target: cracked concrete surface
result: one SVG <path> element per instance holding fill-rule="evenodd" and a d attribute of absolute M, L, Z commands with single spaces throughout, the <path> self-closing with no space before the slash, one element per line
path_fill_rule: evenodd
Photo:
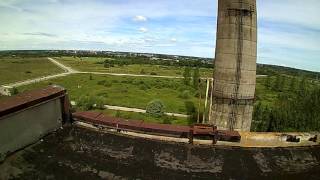
<path fill-rule="evenodd" d="M 14 154 L 7 158 L 0 166 L 0 179 L 113 179 L 227 179 L 300 179 L 304 178 L 309 179 L 317 179 L 320 175 L 320 146 L 302 147 L 270 148 L 255 148 L 220 146 L 196 145 L 148 139 L 110 132 L 94 131 L 86 128 L 74 126 L 70 126 L 56 132 L 48 136 L 36 144 Z"/>

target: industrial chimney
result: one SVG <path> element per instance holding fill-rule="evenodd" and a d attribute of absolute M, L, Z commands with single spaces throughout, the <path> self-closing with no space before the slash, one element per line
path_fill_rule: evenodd
<path fill-rule="evenodd" d="M 217 125 L 217 127 L 221 129 L 245 131 L 250 131 L 255 93 L 256 77 L 257 40 L 257 23 L 256 0 L 218 0 L 218 20 L 215 62 L 214 83 L 212 95 L 212 107 L 210 117 L 210 123 Z"/>

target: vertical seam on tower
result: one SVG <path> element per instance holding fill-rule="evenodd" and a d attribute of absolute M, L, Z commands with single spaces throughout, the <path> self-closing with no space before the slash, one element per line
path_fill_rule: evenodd
<path fill-rule="evenodd" d="M 235 87 L 234 92 L 232 95 L 231 108 L 231 112 L 229 115 L 229 120 L 230 126 L 229 124 L 230 130 L 234 130 L 235 123 L 237 122 L 237 115 L 236 115 L 238 107 L 238 100 L 240 84 L 241 74 L 242 57 L 243 45 L 243 40 L 242 42 L 243 36 L 243 31 L 242 27 L 243 19 L 243 12 L 240 8 L 240 10 L 234 10 L 236 11 L 235 14 L 237 17 L 238 28 L 237 29 L 238 33 L 237 46 L 237 61 L 235 79 L 236 77 L 236 89 Z M 243 1 L 241 0 L 238 2 L 242 5 L 241 6 L 243 5 Z"/>

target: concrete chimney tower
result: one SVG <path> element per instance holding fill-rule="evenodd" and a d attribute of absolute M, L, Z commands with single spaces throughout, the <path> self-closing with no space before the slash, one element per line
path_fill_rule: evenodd
<path fill-rule="evenodd" d="M 256 74 L 257 42 L 257 23 L 256 0 L 218 0 L 218 18 L 215 63 L 214 84 L 212 95 L 212 107 L 210 117 L 210 123 L 218 126 L 218 128 L 223 129 L 245 131 L 250 131 L 253 109 L 253 105 L 255 96 Z"/>

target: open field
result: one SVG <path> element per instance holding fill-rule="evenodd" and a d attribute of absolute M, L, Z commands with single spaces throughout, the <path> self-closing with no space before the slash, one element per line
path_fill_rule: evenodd
<path fill-rule="evenodd" d="M 183 83 L 183 79 L 176 79 L 152 77 L 136 77 L 104 75 L 85 73 L 79 73 L 24 86 L 18 87 L 18 91 L 20 92 L 53 84 L 61 85 L 67 89 L 70 95 L 71 100 L 78 102 L 85 97 L 95 97 L 89 101 L 110 105 L 134 108 L 145 109 L 149 102 L 158 99 L 162 101 L 166 107 L 165 112 L 185 114 L 196 114 L 198 105 L 198 94 L 194 88 Z M 320 108 L 319 104 L 320 100 L 319 74 L 315 73 L 283 68 L 263 67 L 268 76 L 257 79 L 255 109 L 253 116 L 252 131 L 318 131 L 320 124 L 319 116 Z M 144 64 L 122 65 L 113 64 L 107 68 L 104 67 L 104 62 L 107 58 L 82 57 L 82 59 L 71 57 L 56 58 L 61 63 L 80 71 L 90 71 L 97 72 L 138 74 L 145 75 L 182 76 L 183 67 Z M 60 68 L 45 58 L 0 58 L 0 84 L 19 81 L 62 72 Z M 102 110 L 104 113 L 112 116 L 130 119 L 140 119 L 150 122 L 180 124 L 187 124 L 195 121 L 194 115 L 192 120 L 185 118 L 176 118 L 165 116 L 160 118 L 152 117 L 146 114 L 129 112 L 120 112 L 112 110 Z M 211 77 L 212 70 L 208 68 L 200 68 L 201 75 Z M 205 87 L 202 87 L 202 94 L 204 95 Z M 7 97 L 0 96 L 0 100 Z M 202 106 L 200 110 L 204 110 Z M 202 105 L 204 101 L 202 98 Z"/>
<path fill-rule="evenodd" d="M 184 67 L 169 66 L 159 65 L 152 65 L 146 64 L 142 65 L 138 64 L 130 65 L 126 65 L 120 66 L 116 65 L 113 67 L 105 68 L 103 64 L 105 60 L 108 60 L 108 58 L 91 57 L 84 57 L 80 58 L 76 57 L 62 57 L 60 58 L 54 58 L 57 60 L 67 66 L 71 67 L 76 70 L 82 71 L 97 72 L 119 73 L 132 74 L 141 74 L 167 76 L 182 76 L 184 69 Z M 201 77 L 212 77 L 213 71 L 213 69 L 205 68 L 200 68 L 200 73 Z"/>
<path fill-rule="evenodd" d="M 64 72 L 63 70 L 52 63 L 46 58 L 0 58 L 0 85 L 11 83 L 24 80 L 40 77 L 48 75 L 56 74 Z"/>
<path fill-rule="evenodd" d="M 35 88 L 39 88 L 51 84 L 61 85 L 67 89 L 70 95 L 70 99 L 77 102 L 82 96 L 93 96 L 103 100 L 104 104 L 128 107 L 145 109 L 149 102 L 155 99 L 160 99 L 166 106 L 166 112 L 170 112 L 188 114 L 187 103 L 191 104 L 196 110 L 198 105 L 198 98 L 195 97 L 195 92 L 193 88 L 185 85 L 178 79 L 174 79 L 131 77 L 122 77 L 102 75 L 78 74 L 74 74 L 66 77 L 47 81 L 31 85 L 23 86 L 18 88 L 19 92 Z M 111 110 L 104 110 L 103 113 L 116 117 L 120 117 L 130 119 L 139 119 L 151 122 L 163 123 L 166 117 L 156 118 L 146 114 L 129 112 L 123 112 L 117 113 L 117 111 Z M 258 79 L 257 92 L 257 97 L 259 97 L 256 103 L 260 102 L 266 105 L 271 105 L 277 99 L 277 92 L 267 89 L 264 85 L 264 78 Z M 167 117 L 167 120 L 174 124 L 188 124 L 188 119 L 184 118 L 177 118 L 171 119 Z M 182 92 L 188 90 L 189 98 L 181 97 Z"/>
<path fill-rule="evenodd" d="M 184 85 L 179 79 L 148 78 L 128 77 L 121 77 L 101 75 L 79 74 L 73 74 L 73 75 L 42 82 L 35 84 L 24 86 L 18 88 L 19 92 L 35 88 L 38 88 L 53 84 L 61 85 L 67 89 L 70 95 L 70 99 L 77 102 L 82 96 L 94 96 L 103 99 L 104 103 L 110 105 L 138 108 L 145 109 L 149 102 L 156 99 L 162 100 L 166 107 L 166 112 L 170 112 L 186 114 L 187 112 L 186 103 L 190 103 L 197 107 L 198 102 L 198 98 L 195 97 L 195 91 L 192 87 Z M 184 98 L 180 97 L 184 90 Z M 90 75 L 92 78 L 90 81 Z"/>

